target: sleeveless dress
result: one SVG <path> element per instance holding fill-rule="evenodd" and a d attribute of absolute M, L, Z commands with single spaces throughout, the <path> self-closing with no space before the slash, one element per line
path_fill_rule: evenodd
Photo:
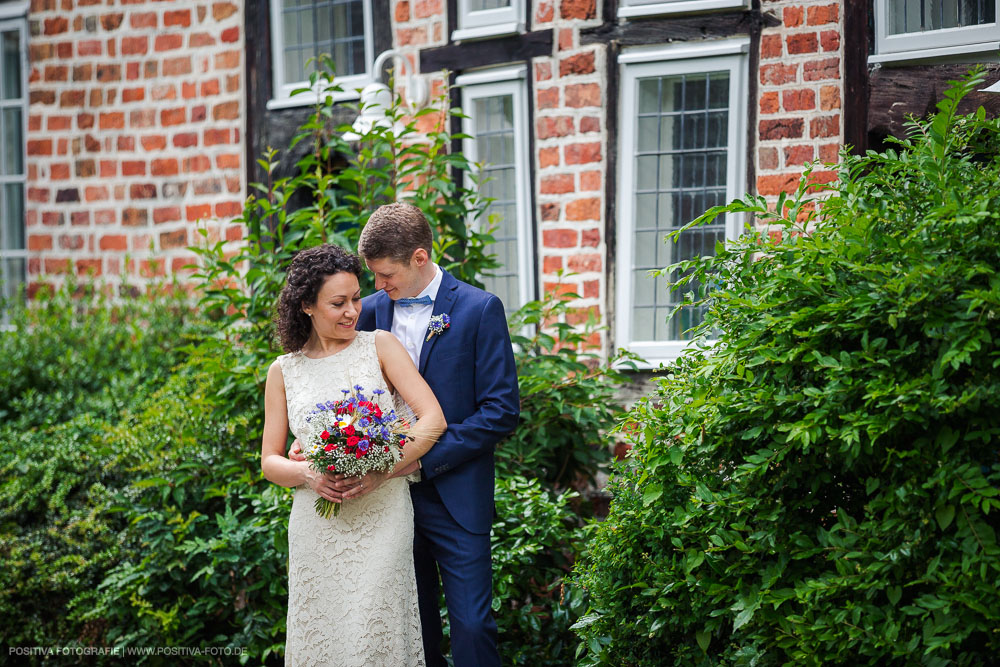
<path fill-rule="evenodd" d="M 288 605 L 285 653 L 285 665 L 345 667 L 400 666 L 424 666 L 413 559 L 413 513 L 407 480 L 395 477 L 367 495 L 342 503 L 339 515 L 323 520 L 312 506 L 318 495 L 305 484 L 296 488 L 289 520 Z M 299 352 L 278 357 L 284 380 L 290 431 L 301 440 L 309 434 L 306 418 L 318 402 L 341 399 L 343 390 L 360 384 L 367 398 L 375 388 L 386 389 L 375 347 L 375 332 L 359 332 L 349 346 L 328 358 L 312 359 Z M 375 397 L 383 411 L 394 407 L 388 393 Z"/>

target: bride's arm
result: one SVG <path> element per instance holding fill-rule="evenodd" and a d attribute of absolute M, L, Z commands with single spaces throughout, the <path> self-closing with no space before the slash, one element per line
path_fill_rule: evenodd
<path fill-rule="evenodd" d="M 398 473 L 414 463 L 427 452 L 447 427 L 443 413 L 437 400 L 424 379 L 419 373 L 412 360 L 400 342 L 391 333 L 378 331 L 375 339 L 376 347 L 383 372 L 389 382 L 412 409 L 418 420 L 409 433 L 415 439 L 407 443 L 403 450 L 404 456 L 397 464 L 393 474 Z"/>
<path fill-rule="evenodd" d="M 331 478 L 311 468 L 307 461 L 291 461 L 285 457 L 285 446 L 288 430 L 287 406 L 283 378 L 279 363 L 274 361 L 268 371 L 265 388 L 265 417 L 262 440 L 261 466 L 264 477 L 272 482 L 285 487 L 294 487 L 306 483 L 321 496 L 336 502 L 341 501 L 341 493 L 335 490 Z"/>

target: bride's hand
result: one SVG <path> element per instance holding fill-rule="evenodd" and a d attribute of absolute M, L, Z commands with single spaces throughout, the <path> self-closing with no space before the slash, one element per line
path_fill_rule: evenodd
<path fill-rule="evenodd" d="M 338 503 L 342 502 L 344 495 L 336 487 L 336 481 L 332 474 L 319 472 L 309 466 L 306 471 L 306 482 L 309 487 L 320 496 L 333 502 Z"/>
<path fill-rule="evenodd" d="M 295 439 L 290 448 L 288 454 L 288 458 L 293 461 L 305 461 L 306 459 L 302 452 L 301 446 L 298 439 Z"/>
<path fill-rule="evenodd" d="M 362 477 L 360 483 L 349 490 L 343 493 L 343 499 L 346 500 L 364 495 L 373 491 L 383 484 L 389 477 L 389 473 L 371 472 Z"/>

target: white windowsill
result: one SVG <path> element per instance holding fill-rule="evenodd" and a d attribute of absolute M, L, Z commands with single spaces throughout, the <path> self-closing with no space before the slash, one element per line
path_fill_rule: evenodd
<path fill-rule="evenodd" d="M 872 55 L 867 59 L 870 64 L 884 63 L 895 63 L 918 62 L 928 60 L 939 60 L 956 56 L 974 55 L 992 52 L 996 53 L 1000 48 L 1000 41 L 986 42 L 966 45 L 945 47 L 915 51 L 905 51 Z"/>
<path fill-rule="evenodd" d="M 314 105 L 322 99 L 320 91 L 315 91 L 311 93 L 301 93 L 293 96 L 274 98 L 267 101 L 266 108 L 269 110 L 291 108 Z M 334 102 L 354 101 L 360 99 L 360 93 L 356 90 L 346 90 L 341 92 L 331 93 Z"/>
<path fill-rule="evenodd" d="M 727 9 L 742 8 L 748 6 L 746 0 L 675 0 L 671 1 L 642 4 L 637 4 L 620 6 L 617 12 L 617 18 L 624 19 L 662 15 L 691 13 Z"/>
<path fill-rule="evenodd" d="M 455 42 L 514 35 L 524 32 L 524 24 L 521 22 L 508 22 L 503 23 L 478 27 L 464 28 L 458 29 L 452 32 L 451 39 Z"/>

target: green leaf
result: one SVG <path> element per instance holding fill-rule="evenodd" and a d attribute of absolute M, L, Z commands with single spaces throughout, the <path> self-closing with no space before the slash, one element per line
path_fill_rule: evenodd
<path fill-rule="evenodd" d="M 955 507 L 950 504 L 939 506 L 935 511 L 935 516 L 939 525 L 942 530 L 946 529 L 951 523 L 955 515 Z"/>
<path fill-rule="evenodd" d="M 661 484 L 657 483 L 653 483 L 648 485 L 647 485 L 643 492 L 643 503 L 646 507 L 650 505 L 661 497 L 663 492 L 663 488 Z"/>
<path fill-rule="evenodd" d="M 703 630 L 701 631 L 696 631 L 695 636 L 697 642 L 699 646 L 703 652 L 707 653 L 711 640 L 711 632 Z"/>
<path fill-rule="evenodd" d="M 895 607 L 898 603 L 902 595 L 902 591 L 901 587 L 897 586 L 892 586 L 887 589 L 886 594 L 889 601 L 891 605 Z"/>

